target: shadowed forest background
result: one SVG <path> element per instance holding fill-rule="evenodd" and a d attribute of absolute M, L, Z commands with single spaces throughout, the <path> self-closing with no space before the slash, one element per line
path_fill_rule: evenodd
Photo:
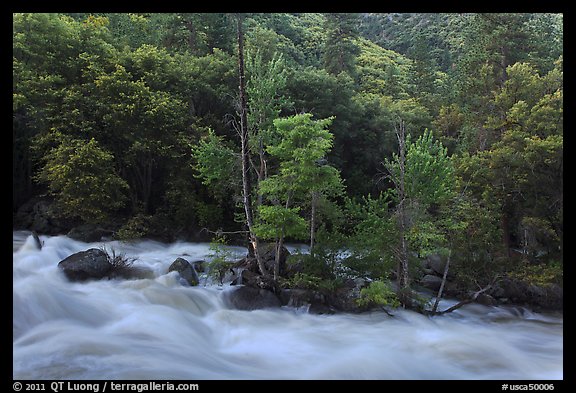
<path fill-rule="evenodd" d="M 476 290 L 504 274 L 536 284 L 561 283 L 563 258 L 563 15 L 559 14 L 334 14 L 304 13 L 300 14 L 250 14 L 242 15 L 251 178 L 253 182 L 254 233 L 263 240 L 308 243 L 315 251 L 292 285 L 310 286 L 333 285 L 335 250 L 348 249 L 347 267 L 375 278 L 390 278 L 400 257 L 420 258 L 432 254 L 449 255 L 459 283 Z M 62 234 L 84 227 L 115 239 L 210 240 L 245 242 L 242 193 L 237 15 L 227 14 L 32 14 L 13 15 L 13 227 L 45 234 Z"/>

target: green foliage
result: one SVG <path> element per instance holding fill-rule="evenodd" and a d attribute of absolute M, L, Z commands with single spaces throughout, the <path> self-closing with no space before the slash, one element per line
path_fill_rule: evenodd
<path fill-rule="evenodd" d="M 518 245 L 522 247 L 526 244 L 537 244 L 527 241 L 529 237 L 536 236 L 536 232 L 549 233 L 545 236 L 539 236 L 542 243 L 538 248 L 556 258 L 561 247 L 562 229 L 562 186 L 561 171 L 562 165 L 563 139 L 562 135 L 554 135 L 544 138 L 529 136 L 517 128 L 504 133 L 502 138 L 492 149 L 481 156 L 488 169 L 486 182 L 483 191 L 483 198 L 493 200 L 501 206 L 503 218 L 509 222 L 507 230 L 515 232 L 518 240 Z M 541 225 L 536 222 L 545 223 Z"/>
<path fill-rule="evenodd" d="M 312 253 L 296 253 L 289 256 L 287 263 L 300 273 L 310 276 L 316 277 L 323 280 L 331 280 L 341 276 L 340 262 L 342 257 L 346 239 L 338 233 L 328 233 L 325 231 L 319 231 L 316 244 Z"/>
<path fill-rule="evenodd" d="M 198 176 L 202 181 L 203 184 L 209 186 L 215 196 L 222 198 L 236 186 L 235 175 L 238 164 L 236 155 L 231 147 L 227 146 L 221 137 L 217 136 L 214 131 L 209 129 L 207 134 L 196 146 L 192 147 L 192 153 L 195 163 L 194 169 L 198 172 Z"/>
<path fill-rule="evenodd" d="M 37 177 L 39 181 L 46 183 L 51 194 L 55 196 L 64 215 L 72 217 L 77 217 L 85 221 L 96 222 L 103 221 L 125 205 L 127 199 L 125 193 L 128 185 L 115 173 L 114 164 L 114 157 L 108 152 L 102 149 L 93 137 L 89 142 L 67 138 L 63 138 L 60 144 L 51 150 L 44 158 L 45 163 Z"/>
<path fill-rule="evenodd" d="M 251 138 L 253 151 L 257 152 L 264 146 L 277 143 L 278 139 L 277 132 L 272 122 L 279 116 L 279 114 L 282 108 L 289 105 L 288 100 L 283 96 L 282 91 L 285 87 L 286 83 L 286 73 L 285 63 L 282 56 L 274 54 L 271 59 L 267 62 L 263 59 L 262 50 L 258 48 L 254 54 L 248 52 L 246 64 L 247 82 L 246 89 L 249 102 L 248 123 L 255 137 Z"/>
<path fill-rule="evenodd" d="M 167 181 L 163 206 L 157 210 L 155 216 L 159 219 L 162 215 L 161 221 L 165 222 L 165 226 L 171 228 L 175 236 L 180 231 L 186 232 L 200 228 L 215 228 L 222 226 L 224 218 L 223 203 L 220 202 L 224 195 L 217 194 L 218 189 L 211 189 L 210 198 L 207 191 L 196 179 L 197 174 L 191 166 L 185 166 L 179 171 L 174 171 Z"/>
<path fill-rule="evenodd" d="M 389 208 L 390 200 L 388 195 L 380 193 L 377 198 L 364 197 L 360 203 L 348 199 L 346 210 L 346 215 L 352 221 L 349 229 L 351 233 L 347 242 L 350 255 L 342 263 L 360 276 L 379 277 L 387 277 L 395 264 L 394 253 L 396 243 L 393 239 L 397 238 L 397 230 Z"/>
<path fill-rule="evenodd" d="M 412 250 L 417 250 L 419 256 L 423 257 L 438 253 L 440 245 L 446 244 L 447 240 L 445 234 L 439 226 L 432 222 L 427 220 L 419 220 L 415 225 L 410 228 L 410 231 L 405 235 L 408 241 Z"/>
<path fill-rule="evenodd" d="M 536 264 L 538 265 L 523 263 L 525 264 L 520 264 L 511 272 L 507 276 L 521 280 L 534 285 L 543 286 L 551 285 L 552 284 L 563 285 L 563 268 L 562 264 L 556 261 L 552 261 L 547 264 Z"/>
<path fill-rule="evenodd" d="M 267 61 L 263 57 L 263 48 L 256 48 L 253 53 L 247 52 L 246 71 L 248 78 L 246 88 L 248 99 L 248 110 L 247 117 L 249 132 L 249 148 L 251 153 L 259 158 L 259 164 L 255 169 L 258 182 L 266 179 L 269 175 L 269 167 L 273 165 L 265 147 L 277 144 L 281 138 L 272 122 L 277 119 L 282 109 L 290 105 L 289 100 L 282 94 L 286 84 L 286 69 L 283 57 L 274 52 Z"/>
<path fill-rule="evenodd" d="M 262 193 L 274 195 L 275 189 L 285 193 L 289 192 L 292 196 L 305 195 L 314 192 L 330 195 L 338 194 L 342 187 L 338 171 L 328 165 L 320 165 L 319 161 L 323 159 L 331 148 L 333 136 L 326 128 L 331 124 L 332 119 L 312 120 L 311 114 L 303 114 L 273 121 L 278 133 L 283 136 L 279 144 L 267 146 L 267 151 L 274 157 L 280 161 L 279 172 L 278 176 L 269 182 L 261 185 Z M 281 190 L 283 186 L 279 183 L 283 183 L 289 189 Z"/>
<path fill-rule="evenodd" d="M 219 285 L 223 285 L 223 279 L 226 272 L 229 271 L 233 262 L 233 254 L 231 250 L 227 248 L 227 241 L 225 237 L 219 236 L 211 240 L 209 248 L 210 252 L 207 257 L 211 258 L 206 267 L 207 271 L 207 277 L 212 279 L 215 282 L 219 283 Z"/>
<path fill-rule="evenodd" d="M 359 15 L 348 13 L 331 13 L 326 15 L 325 27 L 326 31 L 326 39 L 324 49 L 324 67 L 331 74 L 335 75 L 345 72 L 354 75 L 355 55 L 359 52 L 354 40 L 357 35 L 356 20 Z"/>
<path fill-rule="evenodd" d="M 338 278 L 323 278 L 312 273 L 302 272 L 297 272 L 291 277 L 282 281 L 283 288 L 298 289 L 317 290 L 326 293 L 332 293 L 342 286 L 342 281 Z"/>
<path fill-rule="evenodd" d="M 367 94 L 376 94 L 380 96 L 389 96 L 398 99 L 404 99 L 409 98 L 410 84 L 410 76 L 412 65 L 412 61 L 398 53 L 380 46 L 366 39 L 359 38 L 357 42 L 359 49 L 359 54 L 356 61 L 356 66 L 359 82 L 360 92 Z"/>
<path fill-rule="evenodd" d="M 320 277 L 313 275 L 305 273 L 297 272 L 294 276 L 289 279 L 285 281 L 284 285 L 288 288 L 306 289 L 313 290 L 317 290 L 319 287 L 322 280 Z"/>
<path fill-rule="evenodd" d="M 459 147 L 458 142 L 462 128 L 466 119 L 459 106 L 453 103 L 447 106 L 442 106 L 439 110 L 439 114 L 433 122 L 434 129 L 436 130 L 436 136 L 448 150 L 453 152 L 455 150 Z"/>
<path fill-rule="evenodd" d="M 283 136 L 279 143 L 267 146 L 267 150 L 270 155 L 279 161 L 278 174 L 273 175 L 260 182 L 259 191 L 272 205 L 258 205 L 259 222 L 256 227 L 257 235 L 266 239 L 281 239 L 288 237 L 303 239 L 307 236 L 307 227 L 306 220 L 298 214 L 301 210 L 300 206 L 292 207 L 296 203 L 312 198 L 313 193 L 325 195 L 333 195 L 341 192 L 342 186 L 338 171 L 331 167 L 319 165 L 319 161 L 324 158 L 332 145 L 332 136 L 326 128 L 333 119 L 313 120 L 311 114 L 303 114 L 275 120 L 274 124 L 278 133 Z"/>
<path fill-rule="evenodd" d="M 115 238 L 122 240 L 133 240 L 142 238 L 149 234 L 150 234 L 152 225 L 152 216 L 140 213 L 135 215 L 128 219 L 126 223 L 116 231 Z"/>
<path fill-rule="evenodd" d="M 453 189 L 453 169 L 450 159 L 447 154 L 447 149 L 443 147 L 440 141 L 435 140 L 431 132 L 427 130 L 416 141 L 411 142 L 408 135 L 407 142 L 404 180 L 404 186 L 406 197 L 413 202 L 417 202 L 427 208 L 433 204 L 440 204 L 451 197 Z M 385 160 L 385 165 L 394 183 L 399 184 L 401 177 L 400 157 L 395 153 L 392 160 Z"/>
<path fill-rule="evenodd" d="M 301 240 L 306 238 L 307 234 L 307 225 L 305 220 L 299 215 L 300 207 L 288 208 L 277 205 L 261 205 L 258 210 L 259 220 L 254 229 L 257 236 L 263 239 L 269 240 L 273 240 L 285 237 Z"/>
<path fill-rule="evenodd" d="M 105 253 L 106 258 L 108 262 L 112 267 L 112 271 L 119 271 L 130 267 L 139 259 L 136 257 L 128 257 L 123 253 L 117 253 L 114 247 L 112 247 L 109 249 L 104 245 L 99 248 Z"/>
<path fill-rule="evenodd" d="M 360 306 L 387 306 L 396 308 L 400 306 L 400 303 L 395 292 L 393 290 L 388 282 L 377 280 L 371 282 L 368 287 L 360 289 L 360 297 L 356 299 L 356 303 Z"/>
<path fill-rule="evenodd" d="M 406 148 L 406 238 L 411 249 L 422 255 L 452 248 L 453 271 L 465 282 L 489 282 L 494 275 L 526 269 L 525 260 L 542 269 L 563 258 L 563 15 L 550 13 L 366 14 L 271 13 L 246 15 L 246 59 L 252 168 L 262 182 L 254 194 L 264 207 L 259 222 L 264 236 L 304 238 L 317 231 L 314 259 L 340 274 L 335 262 L 338 247 L 328 247 L 321 237 L 342 230 L 341 246 L 351 251 L 345 262 L 354 273 L 387 278 L 394 267 L 394 250 L 400 238 L 395 210 L 400 201 L 389 194 L 394 185 L 381 179 L 382 161 L 388 162 L 392 181 L 398 172 L 397 138 L 394 132 L 401 118 L 412 137 Z M 51 193 L 57 201 L 56 215 L 114 227 L 125 221 L 118 233 L 129 238 L 167 233 L 173 238 L 195 233 L 201 227 L 240 227 L 233 217 L 239 210 L 238 137 L 230 114 L 237 113 L 237 41 L 229 13 L 101 13 L 95 14 L 13 13 L 13 211 L 33 197 Z M 344 192 L 358 201 L 344 209 Z M 508 249 L 520 250 L 521 258 L 508 258 Z M 381 190 L 389 197 L 377 197 Z"/>
<path fill-rule="evenodd" d="M 312 114 L 306 113 L 275 120 L 274 124 L 278 131 L 283 137 L 278 145 L 268 147 L 269 153 L 280 160 L 289 161 L 289 165 L 303 163 L 310 164 L 323 157 L 327 151 L 331 148 L 333 137 L 326 128 L 332 123 L 333 118 L 317 120 L 312 120 Z"/>

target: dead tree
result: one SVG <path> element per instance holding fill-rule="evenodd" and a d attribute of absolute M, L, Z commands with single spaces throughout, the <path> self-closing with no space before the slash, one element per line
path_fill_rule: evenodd
<path fill-rule="evenodd" d="M 259 269 L 262 275 L 268 276 L 267 270 L 260 256 L 258 247 L 259 243 L 258 238 L 254 232 L 254 224 L 251 193 L 252 189 L 250 171 L 249 134 L 247 120 L 247 103 L 245 82 L 244 61 L 244 38 L 242 25 L 244 17 L 240 14 L 236 14 L 237 24 L 238 62 L 240 105 L 240 128 L 241 150 L 242 175 L 243 193 L 243 202 L 249 235 L 249 253 L 252 253 L 257 261 Z"/>

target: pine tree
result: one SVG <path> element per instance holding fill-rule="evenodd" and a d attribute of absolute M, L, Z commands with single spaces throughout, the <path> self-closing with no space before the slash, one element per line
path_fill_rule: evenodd
<path fill-rule="evenodd" d="M 324 49 L 324 67 L 330 74 L 337 75 L 342 72 L 346 72 L 353 76 L 355 72 L 355 58 L 359 51 L 354 41 L 358 34 L 356 26 L 357 18 L 357 14 L 341 13 L 331 13 L 326 15 L 326 21 L 325 25 L 327 37 Z"/>

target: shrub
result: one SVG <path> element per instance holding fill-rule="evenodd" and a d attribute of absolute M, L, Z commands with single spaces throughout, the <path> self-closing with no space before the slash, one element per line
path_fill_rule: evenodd
<path fill-rule="evenodd" d="M 139 213 L 132 217 L 116 232 L 115 236 L 117 239 L 124 240 L 138 239 L 143 237 L 149 234 L 151 230 L 151 216 Z"/>
<path fill-rule="evenodd" d="M 371 282 L 369 286 L 360 290 L 360 297 L 355 302 L 360 306 L 387 306 L 396 307 L 401 306 L 396 294 L 387 282 L 378 280 Z"/>
<path fill-rule="evenodd" d="M 99 223 L 105 221 L 123 207 L 127 200 L 126 193 L 129 185 L 116 172 L 114 166 L 114 156 L 106 150 L 93 138 L 88 141 L 60 136 L 59 145 L 49 151 L 43 158 L 43 166 L 35 177 L 38 181 L 47 185 L 49 193 L 55 197 L 60 209 L 61 214 L 67 217 L 78 218 L 86 222 Z"/>
<path fill-rule="evenodd" d="M 233 253 L 225 247 L 227 241 L 225 237 L 217 237 L 212 240 L 209 248 L 211 253 L 207 256 L 211 259 L 207 264 L 207 277 L 219 283 L 219 285 L 223 285 L 223 279 L 226 272 L 231 267 L 233 258 Z"/>
<path fill-rule="evenodd" d="M 130 268 L 134 262 L 139 258 L 136 257 L 128 257 L 123 253 L 117 254 L 115 249 L 112 246 L 109 251 L 106 246 L 104 245 L 99 248 L 106 254 L 107 261 L 112 265 L 112 272 Z"/>

